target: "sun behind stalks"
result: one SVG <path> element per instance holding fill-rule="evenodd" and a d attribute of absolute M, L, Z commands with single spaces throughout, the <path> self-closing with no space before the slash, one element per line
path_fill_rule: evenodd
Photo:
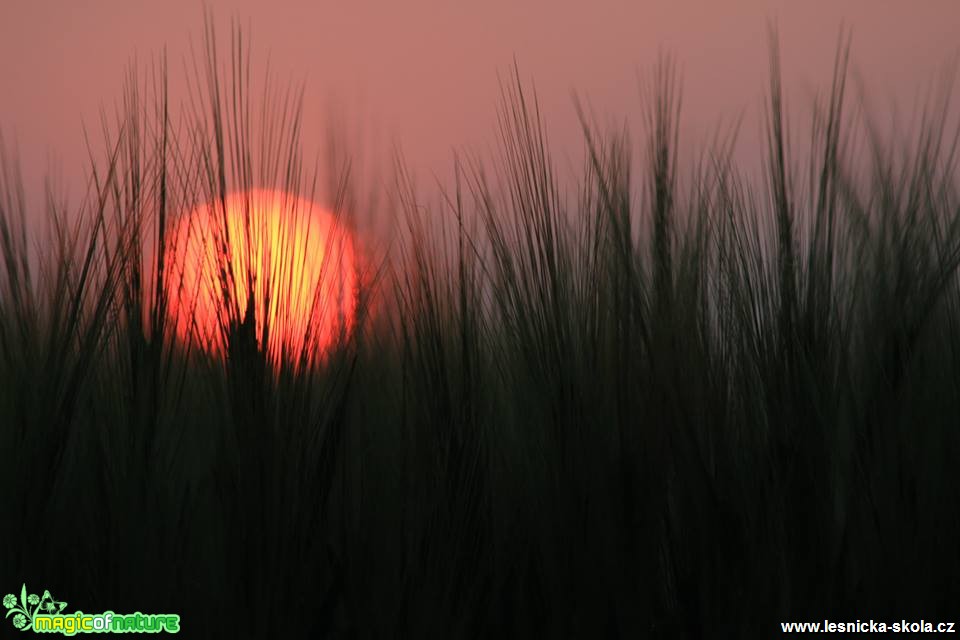
<path fill-rule="evenodd" d="M 355 256 L 351 236 L 332 214 L 307 200 L 277 190 L 252 190 L 229 195 L 225 201 L 198 206 L 176 224 L 165 258 L 171 276 L 166 280 L 171 320 L 175 325 L 178 338 L 186 342 L 194 338 L 208 354 L 225 354 L 228 337 L 240 328 L 249 334 L 252 323 L 258 349 L 265 350 L 272 363 L 314 363 L 352 330 L 356 308 Z"/>

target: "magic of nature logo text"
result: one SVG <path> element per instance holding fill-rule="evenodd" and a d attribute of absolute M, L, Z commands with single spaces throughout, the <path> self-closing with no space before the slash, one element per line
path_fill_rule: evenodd
<path fill-rule="evenodd" d="M 145 614 L 138 612 L 127 614 L 119 614 L 111 611 L 95 614 L 87 614 L 80 611 L 73 613 L 64 613 L 67 603 L 55 599 L 48 590 L 44 590 L 42 596 L 29 592 L 24 584 L 21 589 L 19 598 L 13 594 L 8 594 L 3 597 L 2 604 L 7 610 L 5 618 L 12 618 L 13 626 L 22 631 L 31 630 L 36 633 L 56 633 L 71 636 L 81 633 L 178 633 L 180 629 L 180 616 L 176 614 Z"/>

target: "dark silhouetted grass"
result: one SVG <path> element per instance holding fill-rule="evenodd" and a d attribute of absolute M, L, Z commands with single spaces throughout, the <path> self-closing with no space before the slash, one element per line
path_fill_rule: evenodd
<path fill-rule="evenodd" d="M 582 180 L 571 190 L 557 178 L 535 95 L 514 77 L 503 86 L 497 163 L 460 159 L 438 210 L 426 206 L 401 161 L 389 193 L 397 232 L 391 251 L 361 263 L 358 323 L 328 351 L 315 345 L 277 358 L 266 350 L 270 327 L 254 328 L 270 293 L 244 307 L 229 292 L 240 277 L 228 262 L 229 233 L 214 234 L 221 268 L 223 354 L 176 339 L 168 310 L 191 302 L 169 294 L 176 271 L 164 256 L 177 215 L 202 202 L 224 203 L 229 192 L 268 185 L 312 198 L 317 180 L 299 159 L 300 93 L 267 91 L 262 106 L 251 103 L 249 48 L 234 31 L 226 66 L 210 28 L 183 115 L 169 106 L 163 65 L 143 83 L 131 74 L 117 124 L 104 127 L 108 157 L 95 166 L 82 208 L 66 212 L 51 192 L 45 209 L 27 208 L 15 157 L 0 157 L 0 585 L 11 592 L 23 582 L 49 589 L 77 609 L 181 613 L 186 638 L 768 637 L 786 620 L 955 619 L 960 601 L 960 212 L 956 149 L 948 102 L 933 102 L 908 149 L 847 117 L 847 44 L 840 46 L 831 91 L 816 108 L 809 168 L 795 169 L 775 44 L 768 101 L 766 165 L 759 187 L 729 161 L 733 137 L 721 139 L 688 174 L 678 164 L 680 93 L 676 71 L 666 58 L 653 72 L 642 166 L 631 166 L 633 146 L 626 132 L 604 133 L 580 110 L 587 156 Z M 346 229 L 351 176 L 343 166 L 332 201 Z M 41 244 L 27 238 L 28 219 L 47 223 Z M 854 153 L 853 136 L 864 134 L 866 153 Z"/>

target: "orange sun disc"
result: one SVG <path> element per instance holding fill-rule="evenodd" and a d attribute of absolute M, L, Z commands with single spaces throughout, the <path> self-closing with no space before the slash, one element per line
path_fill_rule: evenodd
<path fill-rule="evenodd" d="M 321 356 L 352 330 L 356 308 L 356 268 L 352 237 L 333 214 L 302 198 L 274 190 L 254 190 L 230 194 L 224 203 L 202 204 L 176 223 L 165 256 L 169 274 L 166 280 L 171 320 L 179 340 L 195 339 L 208 353 L 222 353 L 231 324 L 253 325 L 258 344 L 274 360 L 299 360 L 303 355 L 312 361 Z"/>

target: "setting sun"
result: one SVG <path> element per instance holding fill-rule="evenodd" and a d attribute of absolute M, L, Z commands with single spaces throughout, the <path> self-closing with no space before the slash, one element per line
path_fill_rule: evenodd
<path fill-rule="evenodd" d="M 356 305 L 354 247 L 349 233 L 333 214 L 302 198 L 274 190 L 254 190 L 230 194 L 224 203 L 200 205 L 180 220 L 165 254 L 171 277 L 167 279 L 171 317 L 180 340 L 195 338 L 208 353 L 221 353 L 231 322 L 253 323 L 258 344 L 265 347 L 271 359 L 298 359 L 303 355 L 310 359 L 322 354 L 352 329 Z"/>

